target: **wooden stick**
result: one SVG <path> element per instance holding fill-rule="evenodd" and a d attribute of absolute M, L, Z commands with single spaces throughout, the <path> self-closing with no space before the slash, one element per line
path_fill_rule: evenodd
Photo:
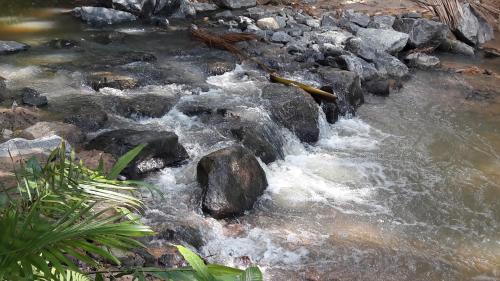
<path fill-rule="evenodd" d="M 300 88 L 304 90 L 310 94 L 316 96 L 321 99 L 327 101 L 332 102 L 336 101 L 337 97 L 335 94 L 332 94 L 327 92 L 307 85 L 302 83 L 284 78 L 279 76 L 274 73 L 270 73 L 270 80 L 274 82 L 280 83 L 285 85 L 292 86 Z"/>

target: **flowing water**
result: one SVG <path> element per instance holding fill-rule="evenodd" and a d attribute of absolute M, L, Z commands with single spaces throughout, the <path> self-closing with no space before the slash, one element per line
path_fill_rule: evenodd
<path fill-rule="evenodd" d="M 255 263 L 264 268 L 267 280 L 418 280 L 500 280 L 500 96 L 494 94 L 484 98 L 468 85 L 461 76 L 444 72 L 414 72 L 402 88 L 386 98 L 369 96 L 355 118 L 343 119 L 332 125 L 320 118 L 320 140 L 314 145 L 303 144 L 291 133 L 273 123 L 260 103 L 260 90 L 265 82 L 258 72 L 245 65 L 238 65 L 234 71 L 218 76 L 205 77 L 197 65 L 200 57 L 183 55 L 183 49 L 195 48 L 181 27 L 162 32 L 137 25 L 115 27 L 128 36 L 121 44 L 99 45 L 91 42 L 94 35 L 102 31 L 85 26 L 69 16 L 38 11 L 18 18 L 15 23 L 0 25 L 0 39 L 13 39 L 32 44 L 32 51 L 15 55 L 0 57 L 0 76 L 7 77 L 9 88 L 33 87 L 48 95 L 49 101 L 63 95 L 76 94 L 95 94 L 134 95 L 139 93 L 174 94 L 182 96 L 179 103 L 202 102 L 215 106 L 222 105 L 243 118 L 257 122 L 282 139 L 285 147 L 285 158 L 268 165 L 263 164 L 269 183 L 268 188 L 253 210 L 238 219 L 219 221 L 202 215 L 199 204 L 200 190 L 195 181 L 196 164 L 200 157 L 232 143 L 213 128 L 174 109 L 161 118 L 131 119 L 115 117 L 114 127 L 149 128 L 175 131 L 190 154 L 190 162 L 180 167 L 165 169 L 148 179 L 164 190 L 165 198 L 152 198 L 144 220 L 154 224 L 171 221 L 192 226 L 202 232 L 205 244 L 198 250 L 210 261 L 239 266 Z M 174 67 L 204 89 L 195 91 L 181 83 L 165 85 L 149 85 L 125 91 L 105 89 L 96 94 L 84 84 L 82 61 L 99 63 L 99 56 L 107 52 L 115 52 L 119 48 L 152 52 L 159 58 L 157 65 Z M 42 44 L 56 37 L 77 39 L 83 43 L 81 48 L 66 50 L 54 50 Z M 72 65 L 54 71 L 53 64 Z M 496 58 L 487 62 L 497 68 L 500 62 Z M 12 25 L 24 26 L 23 31 L 12 29 Z M 488 80 L 494 87 L 498 80 Z"/>

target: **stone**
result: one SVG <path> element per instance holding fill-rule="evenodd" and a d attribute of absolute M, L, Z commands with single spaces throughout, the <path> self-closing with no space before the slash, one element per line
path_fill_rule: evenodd
<path fill-rule="evenodd" d="M 363 82 L 363 88 L 368 92 L 375 95 L 380 96 L 388 96 L 390 93 L 391 85 L 391 81 L 388 79 L 376 79 L 372 80 Z"/>
<path fill-rule="evenodd" d="M 385 77 L 383 76 L 388 75 L 392 77 L 401 78 L 405 76 L 409 73 L 408 67 L 398 59 L 395 57 L 386 53 L 379 53 L 379 54 L 374 61 L 375 66 L 377 69 L 380 77 Z"/>
<path fill-rule="evenodd" d="M 405 60 L 410 67 L 424 68 L 434 68 L 439 66 L 440 62 L 439 58 L 425 54 L 425 53 L 416 52 L 410 54 L 405 57 Z"/>
<path fill-rule="evenodd" d="M 191 17 L 191 18 L 196 16 L 196 11 L 194 7 L 189 0 L 178 0 L 173 2 L 179 4 L 173 7 L 176 9 L 172 11 L 174 12 L 172 13 L 166 14 L 173 18 L 183 19 L 187 17 Z"/>
<path fill-rule="evenodd" d="M 346 69 L 357 74 L 363 81 L 368 80 L 370 80 L 374 78 L 378 75 L 378 71 L 377 70 L 373 64 L 367 62 L 361 58 L 351 55 L 341 55 L 340 58 L 344 62 Z"/>
<path fill-rule="evenodd" d="M 47 137 L 31 140 L 20 138 L 11 139 L 6 142 L 0 144 L 0 158 L 7 158 L 11 155 L 18 157 L 26 156 L 27 155 L 42 154 L 47 156 L 55 149 L 59 147 L 61 143 L 65 140 L 58 136 L 50 136 Z M 69 152 L 71 149 L 70 144 L 65 147 Z"/>
<path fill-rule="evenodd" d="M 457 40 L 446 38 L 439 47 L 439 50 L 446 52 L 464 55 L 469 56 L 474 56 L 475 54 L 475 49 L 467 44 Z"/>
<path fill-rule="evenodd" d="M 196 11 L 197 13 L 201 13 L 210 11 L 214 11 L 218 9 L 218 7 L 216 4 L 210 3 L 200 3 L 196 2 L 198 3 L 191 3 Z"/>
<path fill-rule="evenodd" d="M 235 18 L 234 14 L 229 10 L 226 10 L 215 14 L 215 18 L 219 19 L 220 18 L 227 19 L 231 19 Z"/>
<path fill-rule="evenodd" d="M 402 50 L 406 45 L 409 38 L 408 34 L 392 30 L 386 30 L 370 28 L 360 28 L 357 32 L 357 36 L 359 37 L 374 49 L 381 52 L 396 53 Z"/>
<path fill-rule="evenodd" d="M 7 95 L 7 90 L 6 79 L 0 76 L 0 102 L 2 102 L 5 97 L 6 93 Z"/>
<path fill-rule="evenodd" d="M 44 106 L 48 104 L 48 100 L 47 97 L 42 95 L 37 91 L 31 88 L 23 88 L 22 91 L 22 100 L 23 104 L 31 106 L 39 107 Z"/>
<path fill-rule="evenodd" d="M 143 14 L 146 6 L 151 1 L 147 0 L 112 0 L 112 5 L 113 9 L 125 11 L 135 15 L 139 15 Z"/>
<path fill-rule="evenodd" d="M 12 109 L 0 108 L 0 131 L 6 129 L 13 131 L 20 130 L 28 127 L 34 124 L 40 120 L 40 113 L 34 110 L 29 108 L 18 107 L 13 110 Z"/>
<path fill-rule="evenodd" d="M 422 48 L 431 47 L 435 48 L 439 46 L 447 37 L 448 33 L 448 28 L 446 24 L 425 19 L 403 18 L 395 21 L 393 26 L 395 30 L 405 33 L 409 35 L 408 46 L 412 48 Z"/>
<path fill-rule="evenodd" d="M 287 43 L 293 40 L 293 38 L 285 32 L 283 31 L 278 31 L 273 34 L 270 40 L 273 42 L 280 43 Z"/>
<path fill-rule="evenodd" d="M 356 24 L 362 27 L 367 27 L 370 22 L 370 17 L 367 15 L 360 13 L 353 11 L 355 10 L 350 9 L 349 10 L 345 10 L 342 16 L 344 18 L 351 22 Z"/>
<path fill-rule="evenodd" d="M 330 15 L 323 15 L 321 19 L 321 23 L 320 23 L 322 27 L 330 27 L 337 26 L 338 22 L 337 19 Z"/>
<path fill-rule="evenodd" d="M 133 77 L 122 75 L 110 72 L 105 71 L 103 72 L 94 72 L 89 74 L 87 78 L 88 82 L 92 88 L 96 91 L 106 87 L 118 89 L 122 90 L 135 88 L 138 84 L 138 80 Z"/>
<path fill-rule="evenodd" d="M 319 132 L 318 121 L 319 117 L 318 106 L 313 98 L 306 92 L 299 88 L 286 86 L 281 84 L 269 84 L 262 89 L 262 97 L 270 102 L 268 106 L 272 117 L 275 121 L 291 131 L 303 142 L 312 143 L 316 142 L 319 137 Z"/>
<path fill-rule="evenodd" d="M 495 38 L 494 34 L 494 30 L 492 26 L 485 20 L 481 17 L 481 16 L 477 15 L 479 25 L 478 34 L 478 42 L 479 44 L 483 44 Z"/>
<path fill-rule="evenodd" d="M 345 44 L 345 49 L 349 51 L 363 59 L 370 62 L 374 60 L 377 55 L 375 50 L 358 37 L 354 37 L 348 39 Z"/>
<path fill-rule="evenodd" d="M 306 25 L 313 28 L 318 28 L 322 25 L 321 24 L 320 20 L 314 19 L 308 19 L 305 21 L 305 25 Z"/>
<path fill-rule="evenodd" d="M 336 103 L 332 102 L 322 102 L 321 104 L 321 108 L 325 114 L 326 119 L 328 123 L 333 124 L 337 122 L 339 118 L 340 112 L 339 108 Z"/>
<path fill-rule="evenodd" d="M 316 43 L 321 44 L 329 43 L 337 46 L 341 46 L 344 45 L 347 40 L 353 36 L 352 34 L 344 31 L 328 31 L 324 32 L 314 33 L 312 37 L 313 37 L 316 42 Z"/>
<path fill-rule="evenodd" d="M 53 100 L 49 106 L 49 111 L 58 113 L 62 115 L 64 122 L 74 125 L 86 133 L 96 131 L 103 128 L 108 120 L 108 115 L 103 109 L 100 104 L 101 102 L 92 97 L 86 96 L 72 96 L 63 97 Z"/>
<path fill-rule="evenodd" d="M 85 167 L 96 170 L 99 169 L 100 159 L 102 159 L 104 173 L 107 174 L 109 173 L 116 162 L 116 159 L 110 154 L 97 150 L 79 150 L 76 154 L 78 160 L 82 160 Z"/>
<path fill-rule="evenodd" d="M 376 15 L 378 16 L 374 16 L 371 22 L 369 23 L 368 27 L 372 28 L 381 29 L 392 29 L 394 23 L 396 18 L 394 16 L 386 15 Z"/>
<path fill-rule="evenodd" d="M 12 54 L 28 50 L 29 46 L 25 44 L 13 41 L 0 41 L 0 55 Z"/>
<path fill-rule="evenodd" d="M 208 61 L 206 65 L 206 73 L 209 75 L 221 75 L 227 72 L 229 72 L 235 69 L 236 65 L 234 62 L 226 61 Z"/>
<path fill-rule="evenodd" d="M 456 37 L 459 39 L 470 45 L 474 46 L 478 44 L 478 40 L 479 22 L 478 18 L 474 14 L 470 6 L 468 3 L 464 3 L 462 7 L 463 14 L 458 23 L 455 32 Z"/>
<path fill-rule="evenodd" d="M 280 28 L 279 24 L 276 20 L 276 19 L 272 17 L 267 17 L 269 18 L 263 18 L 256 21 L 256 25 L 260 28 L 266 30 L 275 30 Z"/>
<path fill-rule="evenodd" d="M 179 98 L 178 96 L 173 96 L 149 94 L 143 94 L 127 98 L 115 97 L 106 101 L 107 107 L 112 109 L 115 112 L 125 117 L 132 118 L 140 118 L 144 117 L 155 118 L 160 118 L 169 112 L 175 105 Z"/>
<path fill-rule="evenodd" d="M 80 129 L 74 125 L 61 122 L 39 122 L 25 129 L 21 134 L 24 138 L 31 139 L 36 139 L 56 135 L 61 137 L 71 144 L 73 146 L 83 143 L 85 140 L 85 136 Z"/>
<path fill-rule="evenodd" d="M 231 9 L 235 9 L 246 8 L 256 6 L 257 3 L 256 0 L 217 0 L 217 4 L 222 7 Z"/>
<path fill-rule="evenodd" d="M 130 13 L 102 7 L 95 7 L 86 6 L 74 8 L 72 12 L 74 16 L 79 18 L 86 23 L 91 25 L 95 25 L 116 24 L 126 22 L 134 21 L 138 18 Z"/>
<path fill-rule="evenodd" d="M 170 24 L 170 22 L 167 17 L 163 16 L 150 16 L 149 19 L 150 23 L 156 26 L 163 27 L 168 27 Z"/>
<path fill-rule="evenodd" d="M 109 32 L 100 32 L 97 34 L 92 34 L 91 36 L 91 40 L 99 44 L 106 45 L 113 43 L 118 43 L 123 42 L 126 36 L 126 34 L 121 32 L 113 31 Z"/>
<path fill-rule="evenodd" d="M 336 102 L 340 116 L 355 116 L 355 111 L 360 105 L 364 103 L 364 95 L 362 90 L 360 77 L 355 73 L 348 71 L 326 67 L 320 67 L 318 70 L 318 74 L 322 81 L 325 88 L 321 88 L 323 89 L 336 94 L 338 98 Z"/>
<path fill-rule="evenodd" d="M 75 41 L 76 40 L 64 39 L 52 39 L 48 44 L 51 48 L 58 49 L 70 49 L 79 46 L 79 42 Z"/>
<path fill-rule="evenodd" d="M 87 144 L 86 149 L 90 150 L 94 149 L 103 151 L 110 154 L 117 159 L 129 151 L 141 144 L 146 144 L 146 146 L 132 162 L 123 170 L 123 174 L 130 178 L 140 178 L 151 172 L 156 171 L 165 167 L 178 165 L 189 157 L 185 149 L 178 141 L 178 137 L 174 132 L 160 131 L 141 131 L 126 129 L 120 129 L 106 132 L 99 135 Z"/>
<path fill-rule="evenodd" d="M 416 12 L 409 12 L 402 15 L 403 19 L 404 18 L 419 19 L 423 17 L 422 16 L 420 13 Z"/>
<path fill-rule="evenodd" d="M 255 156 L 260 158 L 264 163 L 268 164 L 284 157 L 283 146 L 283 142 L 280 138 L 270 126 L 266 126 L 266 124 L 258 124 L 247 122 L 235 122 L 231 126 L 230 130 L 233 137 L 235 137 L 240 143 L 253 152 Z"/>
<path fill-rule="evenodd" d="M 248 149 L 240 146 L 232 146 L 211 153 L 203 157 L 199 162 L 197 168 L 197 180 L 203 190 L 202 197 L 202 210 L 217 219 L 228 218 L 243 214 L 244 211 L 251 209 L 257 200 L 263 193 L 267 185 L 267 179 L 264 171 L 255 157 Z"/>

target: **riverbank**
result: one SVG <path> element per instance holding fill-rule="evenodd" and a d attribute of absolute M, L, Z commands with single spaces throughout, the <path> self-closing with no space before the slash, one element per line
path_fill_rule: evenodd
<path fill-rule="evenodd" d="M 150 251 L 123 256 L 126 264 L 176 266 L 183 264 L 167 245 L 168 241 L 189 245 L 211 261 L 234 265 L 254 263 L 267 269 L 268 280 L 343 280 L 370 279 L 374 274 L 385 280 L 464 280 L 487 277 L 497 278 L 500 207 L 494 199 L 498 188 L 498 125 L 499 120 L 498 59 L 453 38 L 447 27 L 408 5 L 402 14 L 365 14 L 357 10 L 326 10 L 327 3 L 318 3 L 318 9 L 310 14 L 304 5 L 293 7 L 266 5 L 232 10 L 196 11 L 197 17 L 188 20 L 171 17 L 140 19 L 113 25 L 86 25 L 92 18 L 92 12 L 82 21 L 67 13 L 57 13 L 38 26 L 39 19 L 20 19 L 38 28 L 23 32 L 2 33 L 0 40 L 16 40 L 31 47 L 0 57 L 2 120 L 2 149 L 13 143 L 12 138 L 20 137 L 36 141 L 16 140 L 22 155 L 48 150 L 55 140 L 39 139 L 55 134 L 64 138 L 90 163 L 104 152 L 110 163 L 130 148 L 145 141 L 151 146 L 125 173 L 130 178 L 145 178 L 166 192 L 166 198 L 150 198 L 145 220 L 159 235 L 146 242 Z M 188 37 L 191 23 L 214 32 L 252 32 L 259 40 L 239 43 L 237 47 L 282 75 L 337 94 L 336 103 L 317 101 L 301 90 L 269 82 L 267 74 L 252 62 L 242 61 L 226 51 L 212 49 Z"/>

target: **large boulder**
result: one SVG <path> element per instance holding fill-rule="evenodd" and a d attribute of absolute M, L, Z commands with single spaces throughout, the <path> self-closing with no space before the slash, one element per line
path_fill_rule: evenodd
<path fill-rule="evenodd" d="M 478 19 L 474 14 L 469 4 L 465 3 L 462 7 L 462 16 L 461 16 L 455 31 L 455 35 L 461 40 L 465 42 L 470 45 L 476 45 L 478 42 L 478 37 L 479 23 Z"/>
<path fill-rule="evenodd" d="M 227 148 L 221 149 L 203 157 L 199 162 L 197 168 L 197 179 L 203 191 L 202 200 L 202 205 L 203 211 L 218 219 L 226 218 L 242 214 L 243 212 L 252 208 L 258 197 L 262 195 L 267 185 L 267 179 L 264 171 L 255 157 L 249 150 L 239 146 L 233 146 Z"/>
<path fill-rule="evenodd" d="M 332 118 L 335 119 L 335 114 L 339 114 L 344 116 L 355 115 L 355 109 L 361 105 L 364 101 L 364 96 L 361 84 L 361 80 L 359 76 L 353 72 L 337 69 L 326 67 L 322 67 L 318 69 L 318 73 L 323 82 L 325 89 L 332 91 L 337 95 L 337 109 L 333 108 L 332 111 Z M 338 109 L 338 113 L 334 112 Z"/>
<path fill-rule="evenodd" d="M 457 40 L 447 38 L 447 39 L 443 41 L 441 45 L 439 46 L 439 50 L 452 53 L 464 55 L 469 56 L 474 56 L 475 54 L 475 49 L 467 44 Z"/>
<path fill-rule="evenodd" d="M 375 15 L 370 23 L 369 23 L 368 27 L 372 28 L 383 29 L 392 29 L 394 23 L 396 18 L 394 16 L 386 15 L 376 15 L 376 17 Z"/>
<path fill-rule="evenodd" d="M 117 10 L 120 10 L 125 11 L 131 13 L 135 15 L 142 15 L 148 8 L 151 9 L 151 5 L 152 5 L 150 0 L 112 0 L 112 7 Z"/>
<path fill-rule="evenodd" d="M 408 34 L 392 30 L 386 29 L 360 28 L 357 32 L 357 36 L 359 37 L 374 49 L 381 52 L 396 53 L 402 50 L 406 45 L 409 38 Z"/>
<path fill-rule="evenodd" d="M 408 45 L 413 48 L 437 47 L 446 39 L 448 32 L 448 28 L 445 24 L 425 19 L 403 18 L 396 20 L 393 26 L 395 30 L 405 33 L 409 35 Z"/>
<path fill-rule="evenodd" d="M 154 118 L 160 118 L 169 112 L 173 107 L 180 97 L 176 96 L 172 96 L 148 94 L 135 96 L 130 98 L 114 97 L 106 100 L 104 104 L 110 104 L 107 106 L 120 115 L 131 118 L 149 117 Z"/>
<path fill-rule="evenodd" d="M 319 115 L 318 106 L 314 99 L 308 93 L 301 89 L 280 84 L 269 84 L 262 89 L 262 97 L 269 101 L 269 107 L 272 117 L 275 121 L 293 132 L 302 142 L 313 143 L 317 141 L 319 137 L 319 130 L 318 123 Z"/>
<path fill-rule="evenodd" d="M 49 110 L 61 114 L 64 122 L 75 125 L 84 132 L 89 132 L 96 131 L 104 127 L 108 120 L 108 115 L 102 107 L 100 102 L 95 97 L 82 95 L 80 96 L 75 96 L 72 95 L 63 97 L 53 100 L 49 105 Z"/>
<path fill-rule="evenodd" d="M 26 51 L 29 47 L 28 45 L 13 41 L 0 41 L 0 55 L 11 54 L 23 51 Z"/>
<path fill-rule="evenodd" d="M 42 95 L 37 91 L 31 88 L 23 88 L 22 91 L 22 100 L 23 104 L 31 106 L 38 107 L 44 106 L 48 104 L 48 100 L 47 97 Z"/>
<path fill-rule="evenodd" d="M 124 169 L 123 174 L 131 178 L 140 178 L 148 173 L 165 167 L 179 164 L 189 157 L 185 149 L 178 141 L 178 137 L 174 132 L 160 131 L 139 131 L 127 129 L 121 129 L 117 130 L 109 131 L 99 135 L 87 144 L 86 149 L 90 150 L 94 149 L 103 151 L 112 155 L 113 157 L 118 158 L 142 143 L 147 145 L 132 162 Z"/>
<path fill-rule="evenodd" d="M 28 139 L 36 139 L 56 135 L 62 137 L 72 145 L 74 146 L 83 143 L 85 140 L 85 136 L 80 129 L 79 129 L 74 125 L 61 122 L 39 122 L 27 128 L 22 132 L 22 136 Z"/>
<path fill-rule="evenodd" d="M 88 24 L 95 25 L 116 24 L 126 22 L 134 21 L 138 18 L 130 13 L 123 11 L 101 7 L 95 7 L 86 6 L 74 8 L 72 12 L 74 16 L 79 18 Z"/>

